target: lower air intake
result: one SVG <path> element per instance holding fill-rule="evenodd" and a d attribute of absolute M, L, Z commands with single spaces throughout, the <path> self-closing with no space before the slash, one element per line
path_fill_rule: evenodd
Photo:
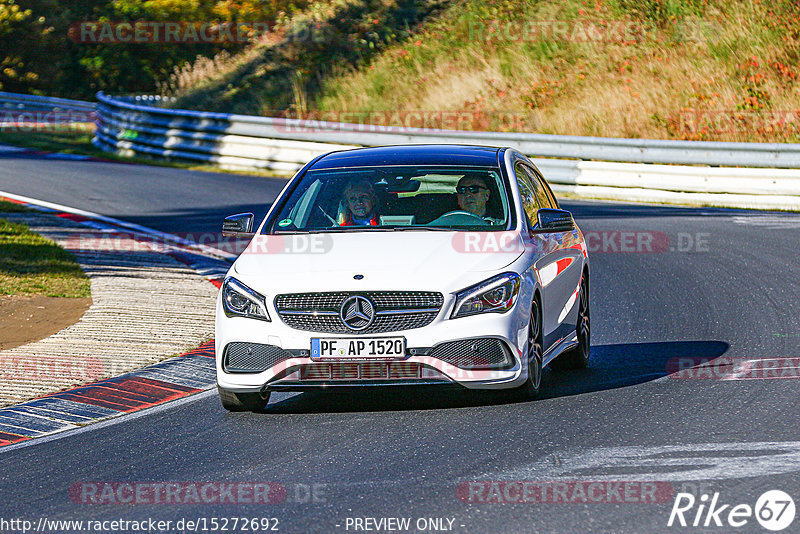
<path fill-rule="evenodd" d="M 281 362 L 292 358 L 292 354 L 282 348 L 272 345 L 249 343 L 234 342 L 227 345 L 224 352 L 223 359 L 223 369 L 229 373 L 257 373 L 265 371 Z"/>
<path fill-rule="evenodd" d="M 363 363 L 347 362 L 337 363 L 316 363 L 305 365 L 301 368 L 301 380 L 347 380 L 351 381 L 366 380 L 390 380 L 417 379 L 421 378 L 421 365 L 413 362 L 367 362 Z"/>
<path fill-rule="evenodd" d="M 510 352 L 501 340 L 493 338 L 477 338 L 444 343 L 438 345 L 431 351 L 430 356 L 441 360 L 462 369 L 500 369 L 511 366 L 513 362 Z"/>

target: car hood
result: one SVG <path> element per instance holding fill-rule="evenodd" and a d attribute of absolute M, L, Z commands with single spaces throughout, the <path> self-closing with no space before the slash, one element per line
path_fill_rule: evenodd
<path fill-rule="evenodd" d="M 374 231 L 313 234 L 256 235 L 233 266 L 233 272 L 254 289 L 270 293 L 281 292 L 348 290 L 393 290 L 428 289 L 442 291 L 460 289 L 491 275 L 486 272 L 498 271 L 515 261 L 524 252 L 524 244 L 518 232 L 457 232 L 413 231 L 393 232 Z M 358 274 L 364 278 L 355 279 Z"/>

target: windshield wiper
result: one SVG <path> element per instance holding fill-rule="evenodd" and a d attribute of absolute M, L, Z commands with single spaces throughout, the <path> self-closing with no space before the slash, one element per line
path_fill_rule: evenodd
<path fill-rule="evenodd" d="M 420 225 L 398 226 L 386 227 L 388 226 L 348 226 L 311 229 L 274 230 L 273 234 L 300 234 L 323 233 L 340 233 L 361 231 L 380 232 L 388 232 L 418 230 L 444 232 L 459 231 L 454 228 Z"/>
<path fill-rule="evenodd" d="M 435 231 L 442 231 L 449 232 L 455 230 L 451 228 L 432 226 L 420 225 L 410 225 L 406 226 L 396 226 L 387 229 L 394 231 L 418 230 Z"/>
<path fill-rule="evenodd" d="M 347 227 L 328 227 L 330 228 L 303 229 L 281 230 L 274 230 L 272 234 L 302 234 L 325 233 L 330 233 L 345 232 Z"/>

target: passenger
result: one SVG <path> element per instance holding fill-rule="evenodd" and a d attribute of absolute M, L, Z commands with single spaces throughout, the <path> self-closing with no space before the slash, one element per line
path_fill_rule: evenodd
<path fill-rule="evenodd" d="M 337 218 L 337 222 L 339 226 L 378 226 L 379 220 L 376 208 L 377 200 L 377 196 L 373 187 L 369 181 L 362 179 L 350 182 L 344 190 L 342 203 Z"/>
<path fill-rule="evenodd" d="M 484 179 L 477 176 L 464 176 L 459 181 L 456 187 L 456 195 L 458 204 L 461 209 L 479 217 L 491 224 L 501 224 L 500 220 L 487 216 L 486 206 L 490 196 L 490 191 Z"/>

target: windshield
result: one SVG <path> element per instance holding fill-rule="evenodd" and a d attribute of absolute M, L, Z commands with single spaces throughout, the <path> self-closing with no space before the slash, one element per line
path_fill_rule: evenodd
<path fill-rule="evenodd" d="M 264 233 L 331 232 L 378 230 L 394 230 L 503 231 L 513 223 L 506 186 L 497 167 L 448 167 L 384 166 L 308 171 L 264 229 Z"/>

